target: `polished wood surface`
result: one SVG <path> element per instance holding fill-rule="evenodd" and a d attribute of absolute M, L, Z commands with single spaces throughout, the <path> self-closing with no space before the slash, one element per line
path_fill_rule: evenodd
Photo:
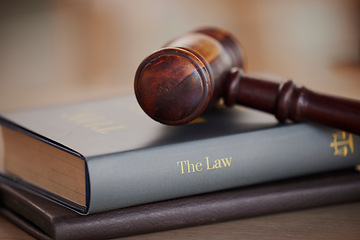
<path fill-rule="evenodd" d="M 135 76 L 134 85 L 136 96 L 140 105 L 147 114 L 155 120 L 168 125 L 180 125 L 189 123 L 201 115 L 210 102 L 215 102 L 221 97 L 225 98 L 227 105 L 239 104 L 274 114 L 279 121 L 283 122 L 289 119 L 295 121 L 307 121 L 319 123 L 354 133 L 360 134 L 360 101 L 338 97 L 334 97 L 316 93 L 304 87 L 299 88 L 290 80 L 278 83 L 269 82 L 266 78 L 255 78 L 244 74 L 243 64 L 244 58 L 241 47 L 235 37 L 224 30 L 217 28 L 208 28 L 202 30 L 191 32 L 168 43 L 165 48 L 155 52 L 141 62 Z"/>
<path fill-rule="evenodd" d="M 234 67 L 243 68 L 243 55 L 240 49 L 234 41 L 234 38 L 227 32 L 218 28 L 207 28 L 190 32 L 167 43 L 164 48 L 153 53 L 141 62 L 136 72 L 134 83 L 135 94 L 141 107 L 151 118 L 162 123 L 170 125 L 180 125 L 189 123 L 199 116 L 204 111 L 208 104 L 212 105 L 223 95 L 223 91 L 229 71 Z"/>
<path fill-rule="evenodd" d="M 360 101 L 320 94 L 303 87 L 298 87 L 290 80 L 278 83 L 267 81 L 265 77 L 255 77 L 246 74 L 240 69 L 234 69 L 230 74 L 224 93 L 224 97 L 226 105 L 231 106 L 236 103 L 242 105 L 267 112 L 275 115 L 280 122 L 284 122 L 289 119 L 295 122 L 306 121 L 319 123 L 339 129 L 351 132 L 356 134 L 360 134 Z"/>

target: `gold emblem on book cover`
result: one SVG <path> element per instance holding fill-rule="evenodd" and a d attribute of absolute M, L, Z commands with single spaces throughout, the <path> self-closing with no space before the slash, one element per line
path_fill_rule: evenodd
<path fill-rule="evenodd" d="M 341 156 L 345 157 L 349 154 L 349 150 L 352 155 L 354 152 L 354 147 L 353 138 L 352 134 L 342 131 L 338 131 L 340 132 L 334 133 L 332 134 L 333 138 L 333 142 L 330 143 L 330 145 L 334 150 L 334 155 L 337 156 Z"/>

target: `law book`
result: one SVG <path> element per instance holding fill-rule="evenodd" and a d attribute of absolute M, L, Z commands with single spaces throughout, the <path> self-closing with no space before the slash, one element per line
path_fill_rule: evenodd
<path fill-rule="evenodd" d="M 107 239 L 154 232 L 202 225 L 271 214 L 349 202 L 360 200 L 360 173 L 353 170 L 344 170 L 342 171 L 330 172 L 316 175 L 289 179 L 246 187 L 241 187 L 233 189 L 147 204 L 87 215 L 81 215 L 59 205 L 33 194 L 5 185 L 0 185 L 0 212 L 30 234 L 39 239 Z"/>
<path fill-rule="evenodd" d="M 81 103 L 3 113 L 0 118 L 4 146 L 1 175 L 4 181 L 45 197 L 83 214 L 99 212 L 142 204 L 254 184 L 281 179 L 352 167 L 360 163 L 359 137 L 348 133 L 325 127 L 303 123 L 295 124 L 277 124 L 275 120 L 266 114 L 246 109 L 214 109 L 191 124 L 179 127 L 164 126 L 148 118 L 139 108 L 134 96 L 104 99 Z"/>

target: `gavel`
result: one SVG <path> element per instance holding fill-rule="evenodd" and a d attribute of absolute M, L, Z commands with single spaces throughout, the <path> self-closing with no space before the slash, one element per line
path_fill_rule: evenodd
<path fill-rule="evenodd" d="M 298 87 L 290 80 L 278 83 L 270 81 L 268 79 L 252 76 L 244 72 L 244 54 L 241 46 L 233 35 L 223 29 L 213 28 L 205 28 L 190 32 L 169 42 L 165 46 L 146 57 L 140 64 L 135 74 L 134 85 L 135 94 L 138 102 L 147 115 L 161 123 L 169 125 L 181 125 L 189 123 L 201 115 L 206 108 L 213 106 L 222 98 L 227 106 L 238 104 L 273 114 L 282 123 L 288 119 L 297 122 L 305 121 L 323 124 L 360 135 L 360 101 L 317 93 L 304 87 Z"/>

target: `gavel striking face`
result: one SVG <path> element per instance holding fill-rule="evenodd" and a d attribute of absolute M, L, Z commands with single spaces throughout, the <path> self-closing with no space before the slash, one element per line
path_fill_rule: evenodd
<path fill-rule="evenodd" d="M 308 121 L 320 123 L 355 133 L 360 134 L 360 102 L 348 99 L 329 96 L 316 93 L 305 88 L 298 88 L 289 80 L 283 83 L 277 83 L 253 77 L 243 72 L 244 56 L 241 48 L 236 39 L 229 33 L 221 29 L 209 28 L 188 33 L 171 41 L 161 49 L 153 53 L 142 61 L 136 72 L 134 86 L 137 99 L 143 110 L 152 118 L 161 123 L 169 125 L 182 125 L 190 122 L 199 116 L 209 106 L 213 106 L 222 96 L 226 105 L 231 106 L 236 103 L 274 114 L 280 122 L 289 119 L 295 121 Z"/>

